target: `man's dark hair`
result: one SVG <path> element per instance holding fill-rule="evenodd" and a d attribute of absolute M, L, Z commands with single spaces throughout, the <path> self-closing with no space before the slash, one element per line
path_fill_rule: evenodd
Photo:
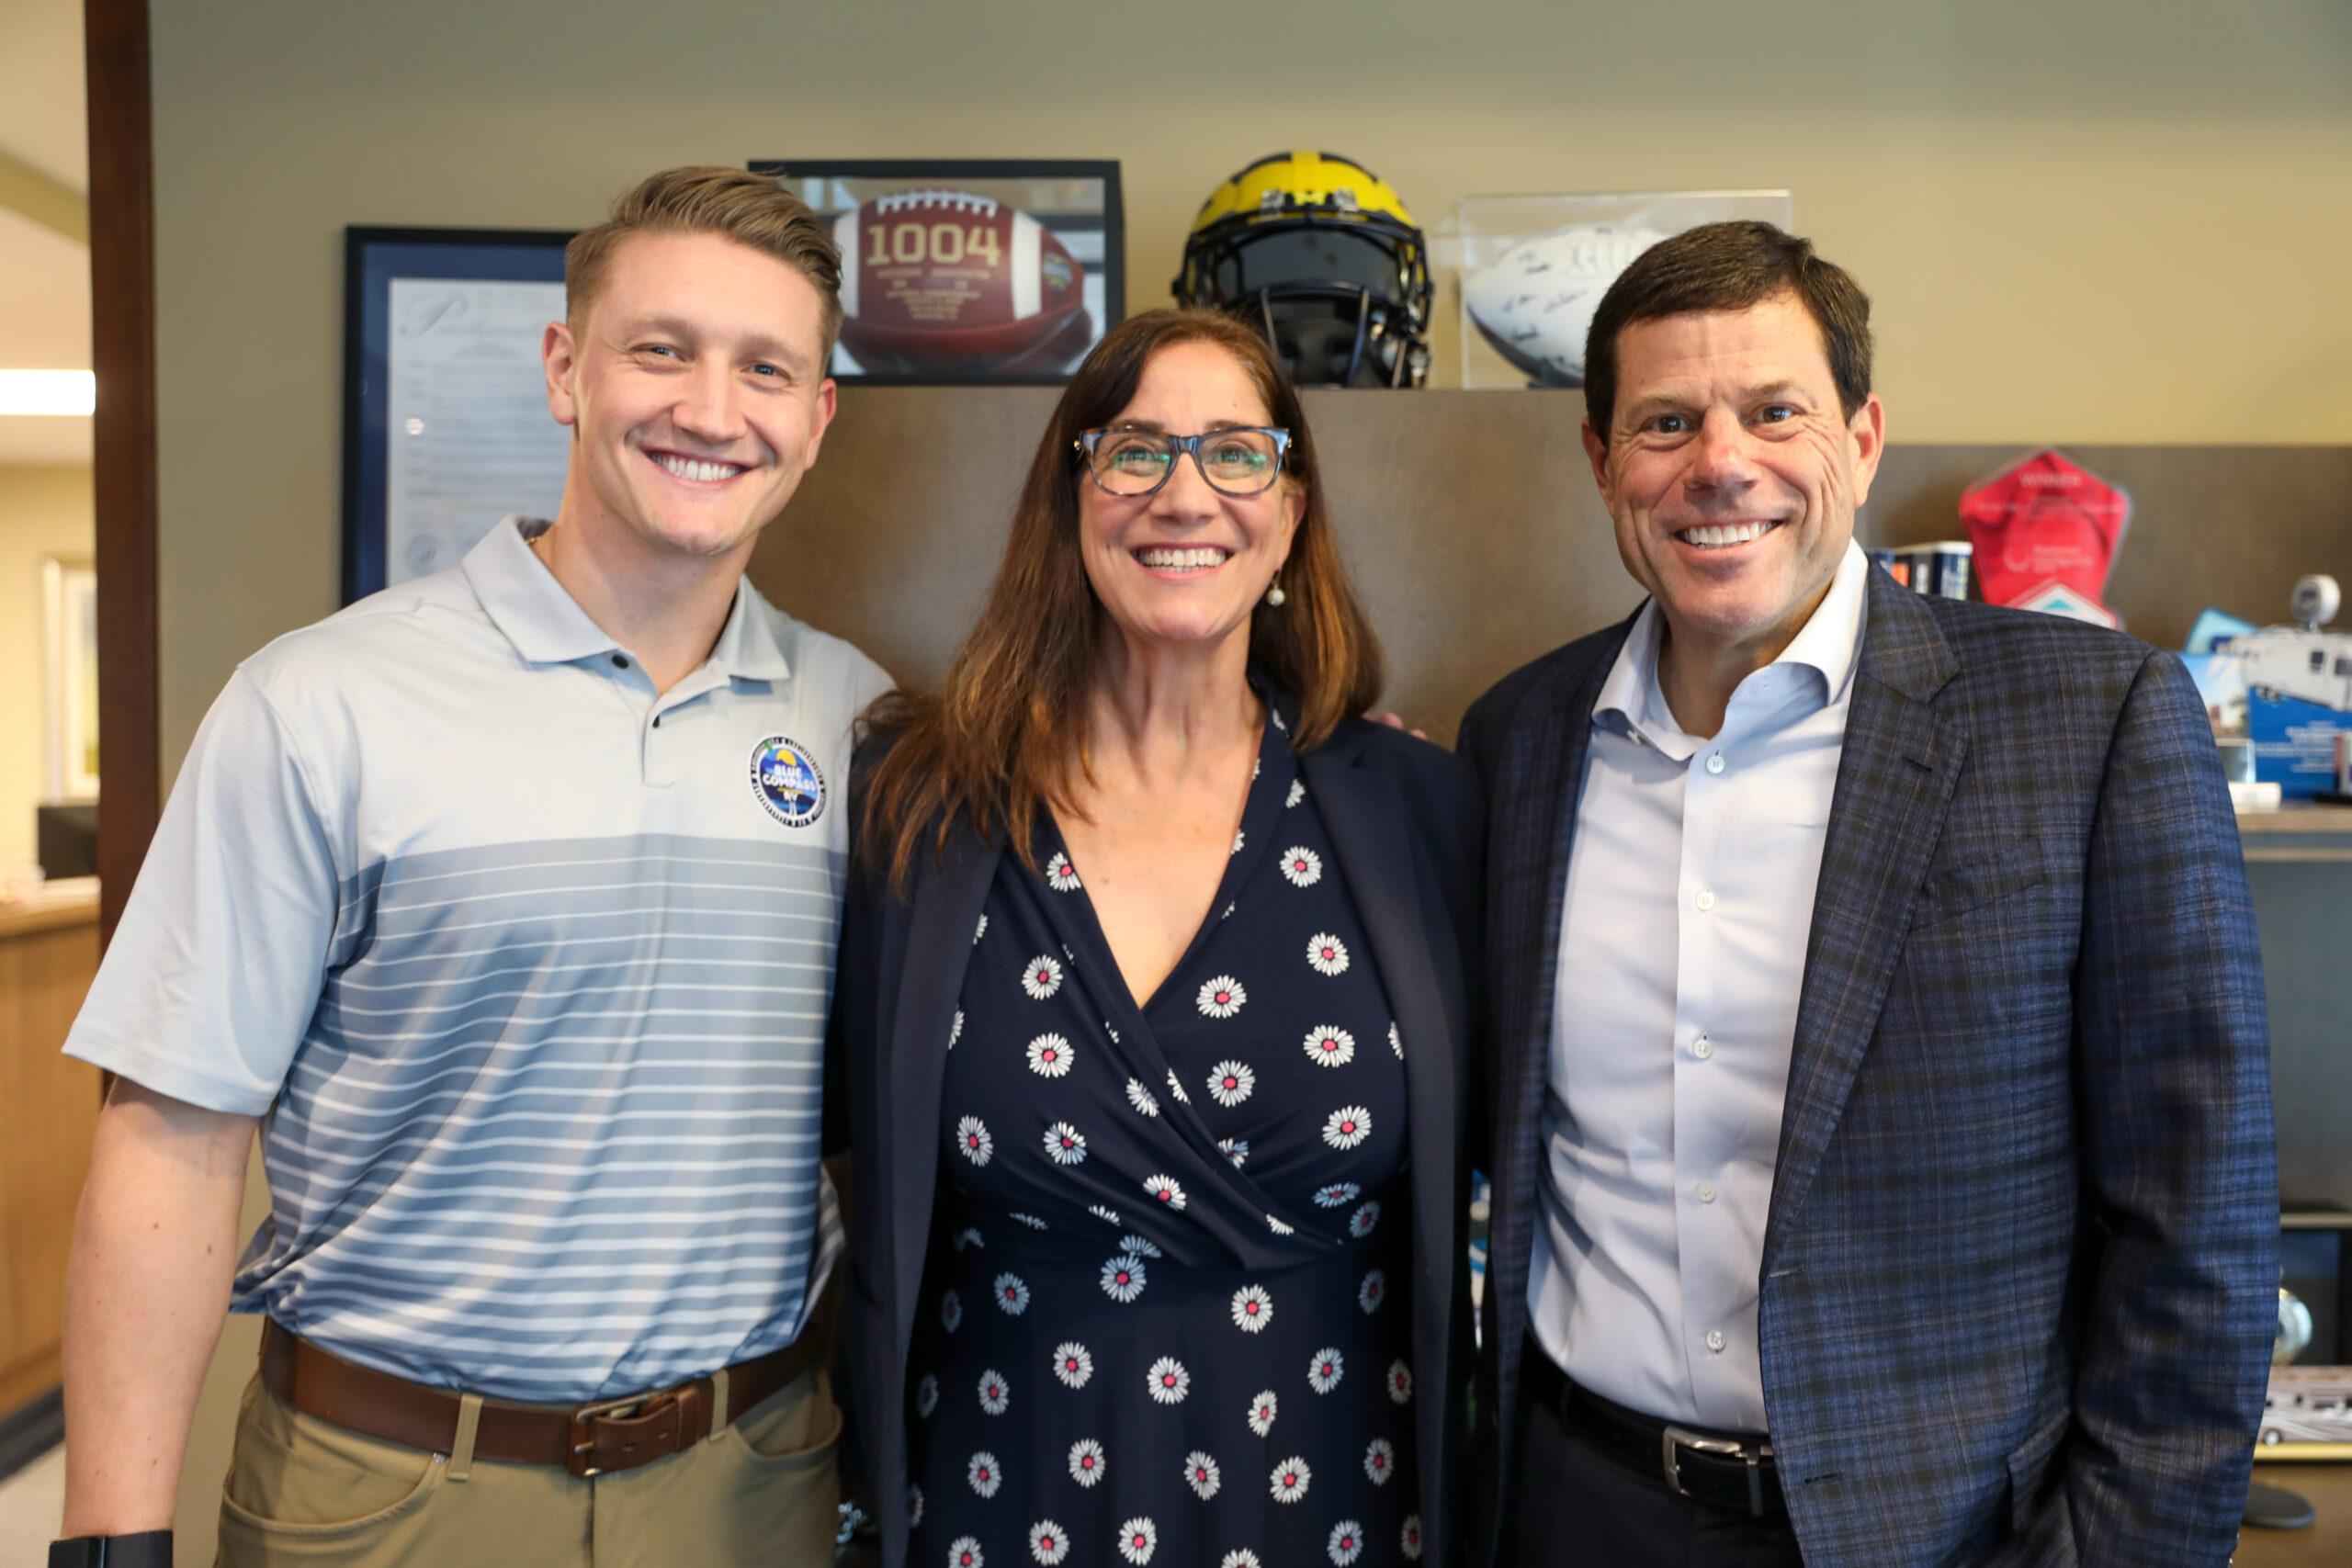
<path fill-rule="evenodd" d="M 1702 225 L 1661 242 L 1642 254 L 1611 285 L 1595 311 L 1586 343 L 1586 392 L 1589 422 L 1604 446 L 1610 442 L 1616 393 L 1618 338 L 1625 327 L 1637 321 L 1694 312 L 1739 312 L 1783 293 L 1794 295 L 1817 323 L 1844 415 L 1849 422 L 1870 396 L 1871 348 L 1868 298 L 1845 270 L 1816 256 L 1810 242 L 1759 220 L 1737 220 Z"/>

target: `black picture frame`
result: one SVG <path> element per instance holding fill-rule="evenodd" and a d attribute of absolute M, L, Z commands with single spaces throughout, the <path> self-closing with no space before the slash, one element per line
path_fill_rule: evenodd
<path fill-rule="evenodd" d="M 847 200 L 859 187 L 879 185 L 907 188 L 932 186 L 953 189 L 997 186 L 999 197 L 1019 210 L 1024 207 L 1001 191 L 1010 182 L 1100 182 L 1100 213 L 1036 212 L 1039 222 L 1066 243 L 1100 229 L 1100 259 L 1088 260 L 1081 243 L 1073 255 L 1091 283 L 1099 283 L 1100 314 L 1086 347 L 1125 317 L 1124 204 L 1119 164 L 1114 160 L 833 160 L 786 158 L 752 160 L 749 169 L 786 183 L 822 216 L 832 218 L 853 209 L 863 197 Z M 918 386 L 1062 385 L 1084 348 L 1072 355 L 1068 367 L 1047 372 L 872 371 L 854 365 L 852 349 L 838 348 L 833 373 L 843 386 Z"/>
<path fill-rule="evenodd" d="M 567 231 L 351 226 L 345 231 L 342 596 L 345 604 L 381 590 L 390 582 L 387 556 L 389 492 L 390 345 L 391 289 L 395 279 L 561 282 L 564 247 L 574 235 Z"/>

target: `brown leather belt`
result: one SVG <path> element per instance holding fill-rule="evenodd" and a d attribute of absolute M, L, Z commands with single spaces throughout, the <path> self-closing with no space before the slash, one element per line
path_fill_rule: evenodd
<path fill-rule="evenodd" d="M 712 1434 L 718 1379 L 715 1375 L 665 1389 L 571 1408 L 482 1401 L 472 1452 L 480 1459 L 562 1468 L 577 1477 L 635 1468 L 668 1456 Z M 368 1370 L 317 1348 L 270 1321 L 265 1325 L 260 1369 L 266 1387 L 282 1402 L 320 1419 L 356 1432 L 424 1450 L 449 1453 L 457 1441 L 462 1400 L 460 1394 Z M 814 1364 L 824 1336 L 811 1327 L 788 1347 L 724 1370 L 725 1427 L 790 1383 Z"/>

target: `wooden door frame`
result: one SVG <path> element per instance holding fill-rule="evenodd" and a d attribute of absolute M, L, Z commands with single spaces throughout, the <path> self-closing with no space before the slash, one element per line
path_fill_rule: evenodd
<path fill-rule="evenodd" d="M 154 244 L 151 69 L 148 0 L 85 0 L 94 370 L 96 382 L 93 460 L 99 675 L 101 941 L 111 938 L 160 816 L 162 768 L 159 694 Z"/>

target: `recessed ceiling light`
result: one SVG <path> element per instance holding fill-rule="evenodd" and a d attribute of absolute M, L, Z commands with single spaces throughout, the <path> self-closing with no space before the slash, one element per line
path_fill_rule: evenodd
<path fill-rule="evenodd" d="M 95 375 L 90 370 L 0 369 L 0 415 L 92 415 L 95 405 Z"/>

